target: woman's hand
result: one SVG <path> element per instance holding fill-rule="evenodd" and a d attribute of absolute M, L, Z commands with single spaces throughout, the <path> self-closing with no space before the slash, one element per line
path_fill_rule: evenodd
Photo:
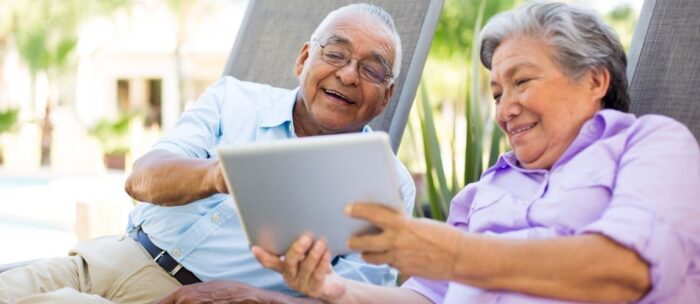
<path fill-rule="evenodd" d="M 266 251 L 260 247 L 253 246 L 252 251 L 257 260 L 265 267 L 276 271 L 282 274 L 286 283 L 289 287 L 314 298 L 320 298 L 324 300 L 334 300 L 340 298 L 345 291 L 345 284 L 341 278 L 332 272 L 331 263 L 331 256 L 323 240 L 314 241 L 309 235 L 304 235 L 294 242 L 283 257 L 279 257 Z"/>
<path fill-rule="evenodd" d="M 365 261 L 376 264 L 389 264 L 405 274 L 434 279 L 449 279 L 452 275 L 454 263 L 458 257 L 462 233 L 456 229 L 440 222 L 424 219 L 413 219 L 407 218 L 401 213 L 379 204 L 363 203 L 350 204 L 345 212 L 352 217 L 368 221 L 380 228 L 382 232 L 377 234 L 355 236 L 350 239 L 348 245 L 350 249 L 362 252 L 362 256 Z"/>

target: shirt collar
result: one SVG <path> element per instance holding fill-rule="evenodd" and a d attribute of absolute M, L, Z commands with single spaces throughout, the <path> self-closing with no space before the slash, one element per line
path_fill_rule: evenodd
<path fill-rule="evenodd" d="M 552 168 L 556 167 L 560 164 L 566 162 L 588 146 L 599 139 L 605 131 L 611 116 L 619 115 L 617 111 L 604 109 L 595 113 L 594 117 L 585 122 L 581 127 L 577 136 L 564 153 L 559 160 L 555 162 Z M 531 170 L 522 168 L 519 163 L 513 152 L 510 151 L 502 154 L 494 165 L 486 170 L 482 175 L 482 177 L 488 173 L 509 167 L 522 172 L 530 173 L 548 171 L 541 169 Z"/>
<path fill-rule="evenodd" d="M 292 116 L 294 105 L 296 101 L 299 88 L 299 86 L 286 94 L 276 103 L 272 105 L 272 108 L 261 113 L 261 120 L 260 127 L 266 128 L 270 128 L 277 127 L 283 124 L 292 122 Z"/>

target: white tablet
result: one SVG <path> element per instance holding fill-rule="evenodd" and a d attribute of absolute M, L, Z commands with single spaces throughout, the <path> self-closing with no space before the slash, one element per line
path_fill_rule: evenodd
<path fill-rule="evenodd" d="M 228 186 L 231 191 L 238 209 L 238 214 L 250 245 L 257 245 L 279 255 L 284 254 L 293 241 L 306 232 L 311 232 L 316 239 L 324 238 L 332 254 L 346 254 L 350 252 L 345 243 L 353 234 L 370 232 L 377 229 L 366 222 L 350 218 L 343 213 L 347 204 L 359 201 L 367 201 L 385 204 L 399 210 L 403 209 L 395 162 L 389 143 L 389 136 L 383 132 L 373 132 L 309 137 L 297 139 L 253 143 L 218 148 L 218 152 Z"/>

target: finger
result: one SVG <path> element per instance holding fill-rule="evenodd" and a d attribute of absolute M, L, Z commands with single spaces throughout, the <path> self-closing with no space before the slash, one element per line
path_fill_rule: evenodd
<path fill-rule="evenodd" d="M 363 253 L 362 256 L 363 260 L 364 260 L 369 263 L 378 265 L 383 264 L 388 264 L 393 266 L 395 265 L 392 265 L 392 258 L 390 252 L 378 252 L 374 253 Z"/>
<path fill-rule="evenodd" d="M 282 263 L 282 259 L 279 257 L 268 252 L 258 246 L 252 246 L 251 250 L 256 259 L 265 267 L 274 270 L 278 272 L 283 272 Z"/>
<path fill-rule="evenodd" d="M 332 271 L 330 266 L 331 262 L 331 257 L 330 252 L 326 251 L 323 255 L 319 263 L 311 276 L 309 283 L 310 289 L 314 291 L 314 297 L 318 297 L 322 293 L 325 281 L 326 276 Z"/>
<path fill-rule="evenodd" d="M 287 270 L 287 272 L 293 279 L 298 275 L 298 271 L 299 263 L 306 258 L 306 254 L 310 247 L 313 243 L 311 236 L 307 234 L 303 235 L 295 241 L 287 252 L 285 256 L 284 262 L 284 266 Z"/>
<path fill-rule="evenodd" d="M 390 242 L 386 233 L 379 233 L 381 234 L 370 235 L 366 235 L 354 236 L 349 239 L 347 244 L 349 249 L 356 251 L 365 253 L 366 252 L 372 253 L 375 252 L 382 252 L 386 251 L 390 249 Z"/>
<path fill-rule="evenodd" d="M 382 228 L 390 226 L 397 221 L 394 217 L 401 216 L 399 212 L 384 205 L 373 203 L 354 203 L 347 206 L 345 209 L 346 214 L 354 218 L 366 220 Z"/>
<path fill-rule="evenodd" d="M 305 285 L 309 286 L 309 280 L 311 276 L 314 272 L 319 266 L 325 253 L 327 252 L 325 242 L 321 240 L 316 241 L 311 249 L 308 253 L 306 258 L 301 264 L 299 268 L 298 281 Z"/>

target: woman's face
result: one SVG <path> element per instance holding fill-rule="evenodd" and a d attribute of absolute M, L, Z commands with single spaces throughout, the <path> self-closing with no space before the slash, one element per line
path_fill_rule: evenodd
<path fill-rule="evenodd" d="M 510 38 L 503 41 L 495 51 L 492 62 L 491 86 L 496 104 L 496 120 L 503 132 L 507 135 L 516 157 L 524 169 L 549 169 L 562 155 L 577 135 L 583 123 L 592 117 L 601 107 L 601 101 L 607 90 L 609 83 L 609 74 L 606 69 L 590 70 L 575 80 L 568 78 L 551 58 L 550 49 L 544 40 L 532 38 Z"/>

